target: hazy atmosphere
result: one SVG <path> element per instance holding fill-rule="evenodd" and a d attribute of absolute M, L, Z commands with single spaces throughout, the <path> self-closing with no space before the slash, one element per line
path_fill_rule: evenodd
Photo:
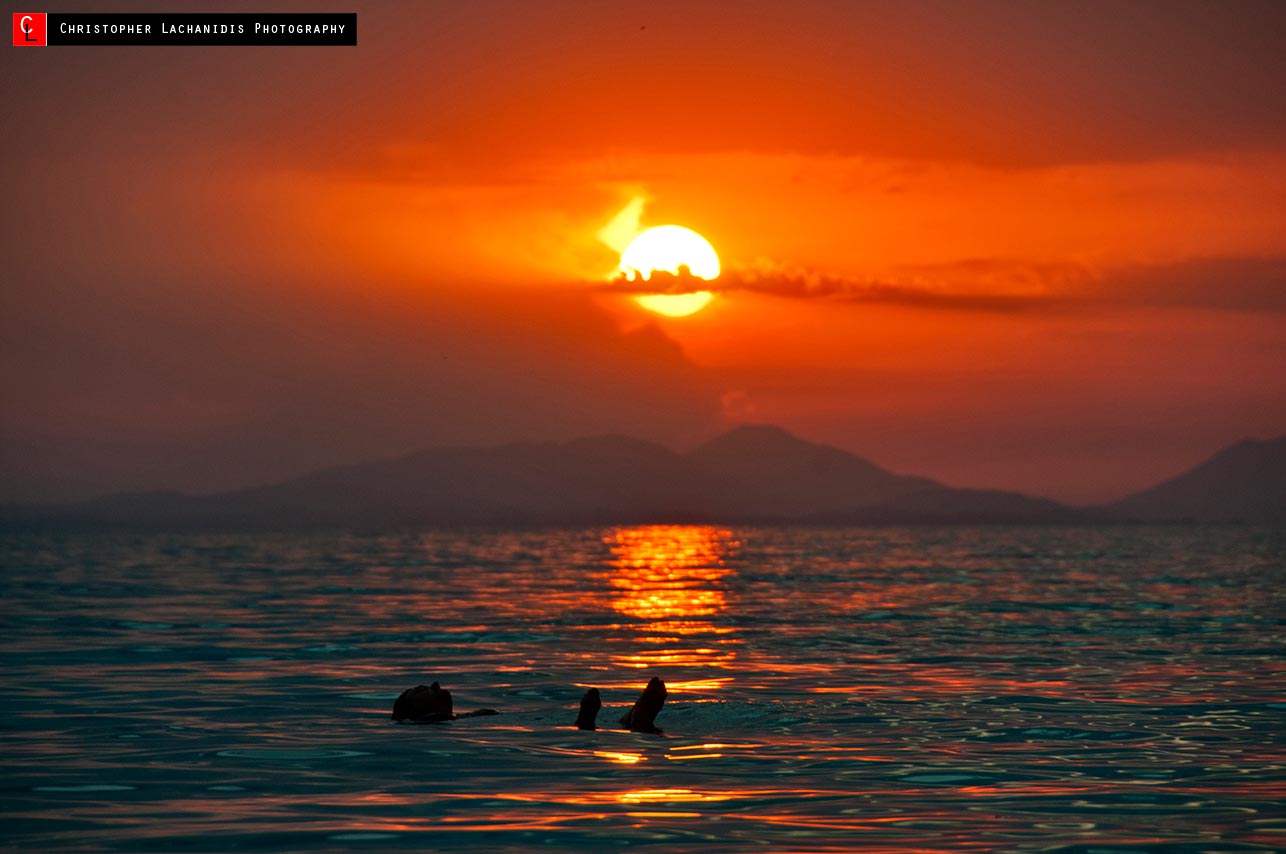
<path fill-rule="evenodd" d="M 896 472 L 1083 503 L 1113 500 L 1190 466 L 1234 441 L 1286 433 L 1286 61 L 1282 4 L 1129 4 L 1098 15 L 1072 4 L 713 4 L 484 4 L 375 4 L 363 10 L 356 49 L 61 49 L 5 55 L 3 174 L 8 199 L 0 216 L 10 247 L 0 298 L 0 501 L 50 501 L 161 487 L 200 493 L 269 482 L 326 465 L 392 457 L 430 446 L 627 434 L 685 450 L 739 423 L 766 423 L 854 452 Z M 724 267 L 707 308 L 682 318 L 647 311 L 617 282 L 613 231 L 679 222 L 710 240 Z"/>

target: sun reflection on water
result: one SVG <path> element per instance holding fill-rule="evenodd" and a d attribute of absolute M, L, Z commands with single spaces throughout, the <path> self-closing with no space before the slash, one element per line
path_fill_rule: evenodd
<path fill-rule="evenodd" d="M 635 764 L 647 760 L 643 754 L 636 753 L 605 751 L 593 751 L 594 756 L 605 759 L 613 763 L 629 765 Z"/>
<path fill-rule="evenodd" d="M 734 572 L 727 562 L 739 546 L 729 530 L 711 526 L 658 525 L 616 528 L 605 538 L 613 554 L 605 577 L 612 589 L 611 607 L 619 614 L 645 622 L 636 625 L 640 634 L 631 640 L 631 652 L 612 656 L 615 665 L 633 668 L 696 666 L 729 667 L 736 658 L 734 628 L 717 625 L 711 620 L 727 611 L 728 603 L 723 581 Z M 667 680 L 671 690 L 718 688 L 726 679 L 698 679 L 685 682 Z"/>
<path fill-rule="evenodd" d="M 685 788 L 670 788 L 666 789 L 640 789 L 627 791 L 619 793 L 614 796 L 618 802 L 626 804 L 644 804 L 686 802 L 715 802 L 726 801 L 730 799 L 729 795 L 717 793 L 704 793 Z"/>

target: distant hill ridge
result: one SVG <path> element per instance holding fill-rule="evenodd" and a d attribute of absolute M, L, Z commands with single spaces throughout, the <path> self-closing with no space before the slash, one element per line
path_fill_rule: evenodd
<path fill-rule="evenodd" d="M 1143 521 L 1181 521 L 1286 523 L 1286 436 L 1265 440 L 1244 440 L 1231 445 L 1190 470 L 1108 506 L 1107 510 L 1116 516 Z"/>
<path fill-rule="evenodd" d="M 897 475 L 846 451 L 805 441 L 777 427 L 743 425 L 683 454 L 656 443 L 616 435 L 561 442 L 522 442 L 493 447 L 448 447 L 425 450 L 401 458 L 325 469 L 271 485 L 206 496 L 186 496 L 173 493 L 136 493 L 47 508 L 27 508 L 9 517 L 93 524 L 192 527 L 382 527 L 473 524 L 560 524 L 703 521 L 770 521 L 869 522 L 910 521 L 1053 521 L 1075 517 L 1075 512 L 1052 501 L 1010 493 L 955 490 L 927 478 Z"/>
<path fill-rule="evenodd" d="M 51 523 L 135 527 L 246 529 L 337 527 L 378 528 L 447 525 L 583 524 L 667 522 L 966 523 L 1017 523 L 1122 520 L 1274 521 L 1283 519 L 1286 438 L 1236 444 L 1189 472 L 1109 506 L 1092 511 L 1076 510 L 1051 500 L 1004 491 L 951 488 L 926 477 L 897 475 L 849 452 L 801 439 L 778 427 L 742 425 L 684 454 L 652 442 L 618 435 L 561 442 L 521 442 L 492 447 L 441 447 L 394 459 L 328 468 L 270 485 L 199 497 L 169 492 L 131 493 L 52 507 L 2 508 L 0 517 L 12 524 Z"/>

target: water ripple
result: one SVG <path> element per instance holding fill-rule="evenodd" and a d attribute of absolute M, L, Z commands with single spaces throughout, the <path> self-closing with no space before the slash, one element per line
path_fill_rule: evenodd
<path fill-rule="evenodd" d="M 1286 573 L 1281 532 L 1236 528 L 953 528 L 822 530 L 668 526 L 600 530 L 234 537 L 14 536 L 1 542 L 0 631 L 4 632 L 0 750 L 5 774 L 4 839 L 13 848 L 52 851 L 579 850 L 662 845 L 669 851 L 764 850 L 1278 851 L 1286 837 Z M 402 688 L 436 679 L 453 690 L 457 709 L 498 708 L 503 714 L 415 728 L 391 724 L 388 709 Z M 665 677 L 670 691 L 659 737 L 613 728 L 650 674 Z M 571 727 L 586 685 L 600 687 L 605 705 L 597 732 Z"/>

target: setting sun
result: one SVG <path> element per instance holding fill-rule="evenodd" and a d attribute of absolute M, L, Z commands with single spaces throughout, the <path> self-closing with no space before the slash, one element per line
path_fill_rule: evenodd
<path fill-rule="evenodd" d="M 707 281 L 717 278 L 721 269 L 717 253 L 706 239 L 691 229 L 675 225 L 665 225 L 646 230 L 633 239 L 622 254 L 619 271 L 631 281 L 639 279 L 650 281 L 654 273 L 660 272 L 681 278 L 686 274 Z M 710 291 L 696 291 L 687 293 L 641 295 L 635 298 L 637 303 L 648 310 L 671 317 L 687 316 L 704 308 L 714 298 Z"/>

